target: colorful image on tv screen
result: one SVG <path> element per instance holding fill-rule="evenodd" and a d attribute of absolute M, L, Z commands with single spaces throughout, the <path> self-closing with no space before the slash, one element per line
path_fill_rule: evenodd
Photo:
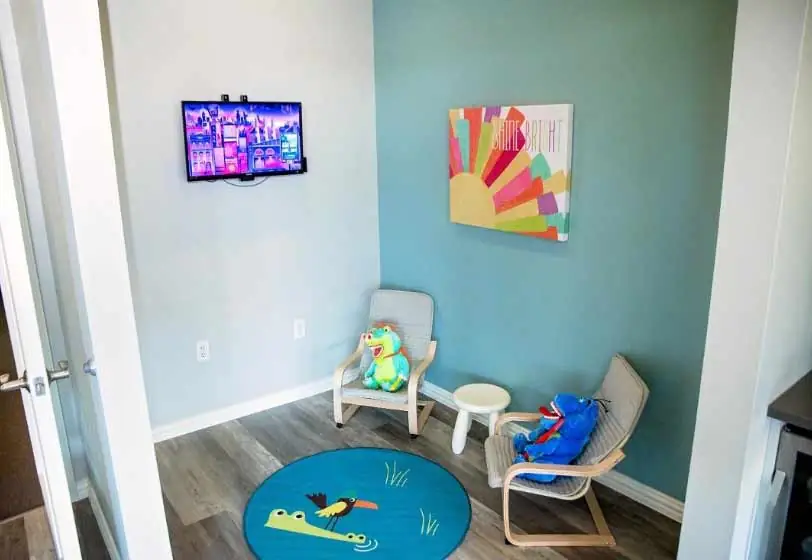
<path fill-rule="evenodd" d="M 297 172 L 302 170 L 301 104 L 296 103 L 183 102 L 186 141 L 188 174 L 190 178 L 208 178 L 215 179 L 219 177 Z"/>

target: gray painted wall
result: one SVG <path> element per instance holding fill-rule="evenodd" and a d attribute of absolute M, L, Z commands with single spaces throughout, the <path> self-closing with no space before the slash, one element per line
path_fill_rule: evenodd
<path fill-rule="evenodd" d="M 114 101 L 125 226 L 146 386 L 153 427 L 163 426 L 328 376 L 354 344 L 366 311 L 368 291 L 379 284 L 377 177 L 374 110 L 372 9 L 371 0 L 311 0 L 306 2 L 190 0 L 157 3 L 144 0 L 108 0 L 107 5 L 115 87 Z M 218 99 L 221 93 L 245 94 L 256 100 L 301 100 L 303 104 L 305 150 L 311 171 L 303 176 L 271 178 L 258 187 L 237 187 L 218 182 L 186 183 L 180 105 L 182 99 Z M 211 361 L 196 362 L 196 340 L 210 341 Z M 307 338 L 293 343 L 293 319 L 307 319 Z M 228 39 L 222 24 L 242 19 L 248 24 Z"/>

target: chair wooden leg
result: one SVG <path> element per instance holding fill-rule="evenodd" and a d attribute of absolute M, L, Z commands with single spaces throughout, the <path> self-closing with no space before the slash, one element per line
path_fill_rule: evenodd
<path fill-rule="evenodd" d="M 590 487 L 586 495 L 586 500 L 593 518 L 595 524 L 599 534 L 604 536 L 611 540 L 611 547 L 616 544 L 615 540 L 607 523 L 601 508 L 592 488 Z"/>
<path fill-rule="evenodd" d="M 517 535 L 510 530 L 509 507 L 509 498 L 510 488 L 507 484 L 503 489 L 503 511 L 504 529 L 506 540 L 517 546 L 524 547 L 614 547 L 616 543 L 612 535 L 596 497 L 591 487 L 587 490 L 586 500 L 598 532 L 598 534 L 549 534 Z"/>
<path fill-rule="evenodd" d="M 347 407 L 344 411 L 344 418 L 345 422 L 349 421 L 350 418 L 360 409 L 360 405 L 354 405 L 354 404 Z"/>
<path fill-rule="evenodd" d="M 515 539 L 516 535 L 513 534 L 510 528 L 511 524 L 509 515 L 510 511 L 509 504 L 510 493 L 509 484 L 506 484 L 503 488 L 503 514 L 504 532 L 506 541 L 512 544 L 517 544 Z"/>
<path fill-rule="evenodd" d="M 356 413 L 359 408 L 359 405 L 351 403 L 346 409 L 344 406 L 344 402 L 340 387 L 334 390 L 334 419 L 337 427 L 340 428 Z"/>
<path fill-rule="evenodd" d="M 418 419 L 418 428 L 421 433 L 431 415 L 431 413 L 435 404 L 434 401 L 430 401 L 427 403 L 422 405 L 423 407 Z"/>
<path fill-rule="evenodd" d="M 339 423 L 338 421 L 336 424 L 338 428 L 343 427 L 343 424 L 350 420 L 350 418 L 360 409 L 359 405 L 353 404 L 342 410 L 343 422 Z"/>
<path fill-rule="evenodd" d="M 418 404 L 416 400 L 409 402 L 409 405 L 407 413 L 408 415 L 408 425 L 409 433 L 414 436 L 419 435 L 420 431 L 418 424 Z"/>
<path fill-rule="evenodd" d="M 408 419 L 409 431 L 413 438 L 419 435 L 422 431 L 430 416 L 435 404 L 434 401 L 414 401 L 409 404 L 408 415 Z"/>
<path fill-rule="evenodd" d="M 342 398 L 340 390 L 334 392 L 334 419 L 337 426 L 340 427 L 344 424 L 343 405 Z"/>

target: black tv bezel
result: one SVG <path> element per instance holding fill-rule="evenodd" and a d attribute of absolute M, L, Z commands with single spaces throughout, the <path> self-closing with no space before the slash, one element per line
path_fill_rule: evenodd
<path fill-rule="evenodd" d="M 213 181 L 232 179 L 238 179 L 242 181 L 250 181 L 255 178 L 304 174 L 307 170 L 306 157 L 304 151 L 304 126 L 302 101 L 258 101 L 254 100 L 244 101 L 225 101 L 221 100 L 205 100 L 201 101 L 191 100 L 181 100 L 181 115 L 184 144 L 184 156 L 187 182 Z M 196 177 L 191 175 L 189 155 L 188 136 L 186 131 L 185 104 L 257 104 L 280 105 L 299 105 L 299 137 L 301 160 L 301 168 L 296 170 L 265 171 L 254 173 L 241 173 L 222 175 L 216 175 Z"/>

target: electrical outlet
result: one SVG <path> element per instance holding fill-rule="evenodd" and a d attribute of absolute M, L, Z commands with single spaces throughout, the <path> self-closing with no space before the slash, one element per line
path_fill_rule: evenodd
<path fill-rule="evenodd" d="M 197 362 L 206 362 L 210 360 L 210 350 L 209 341 L 205 340 L 198 341 L 196 346 L 197 350 Z"/>
<path fill-rule="evenodd" d="M 306 321 L 303 319 L 295 319 L 293 323 L 293 336 L 294 340 L 298 340 L 306 337 Z"/>

